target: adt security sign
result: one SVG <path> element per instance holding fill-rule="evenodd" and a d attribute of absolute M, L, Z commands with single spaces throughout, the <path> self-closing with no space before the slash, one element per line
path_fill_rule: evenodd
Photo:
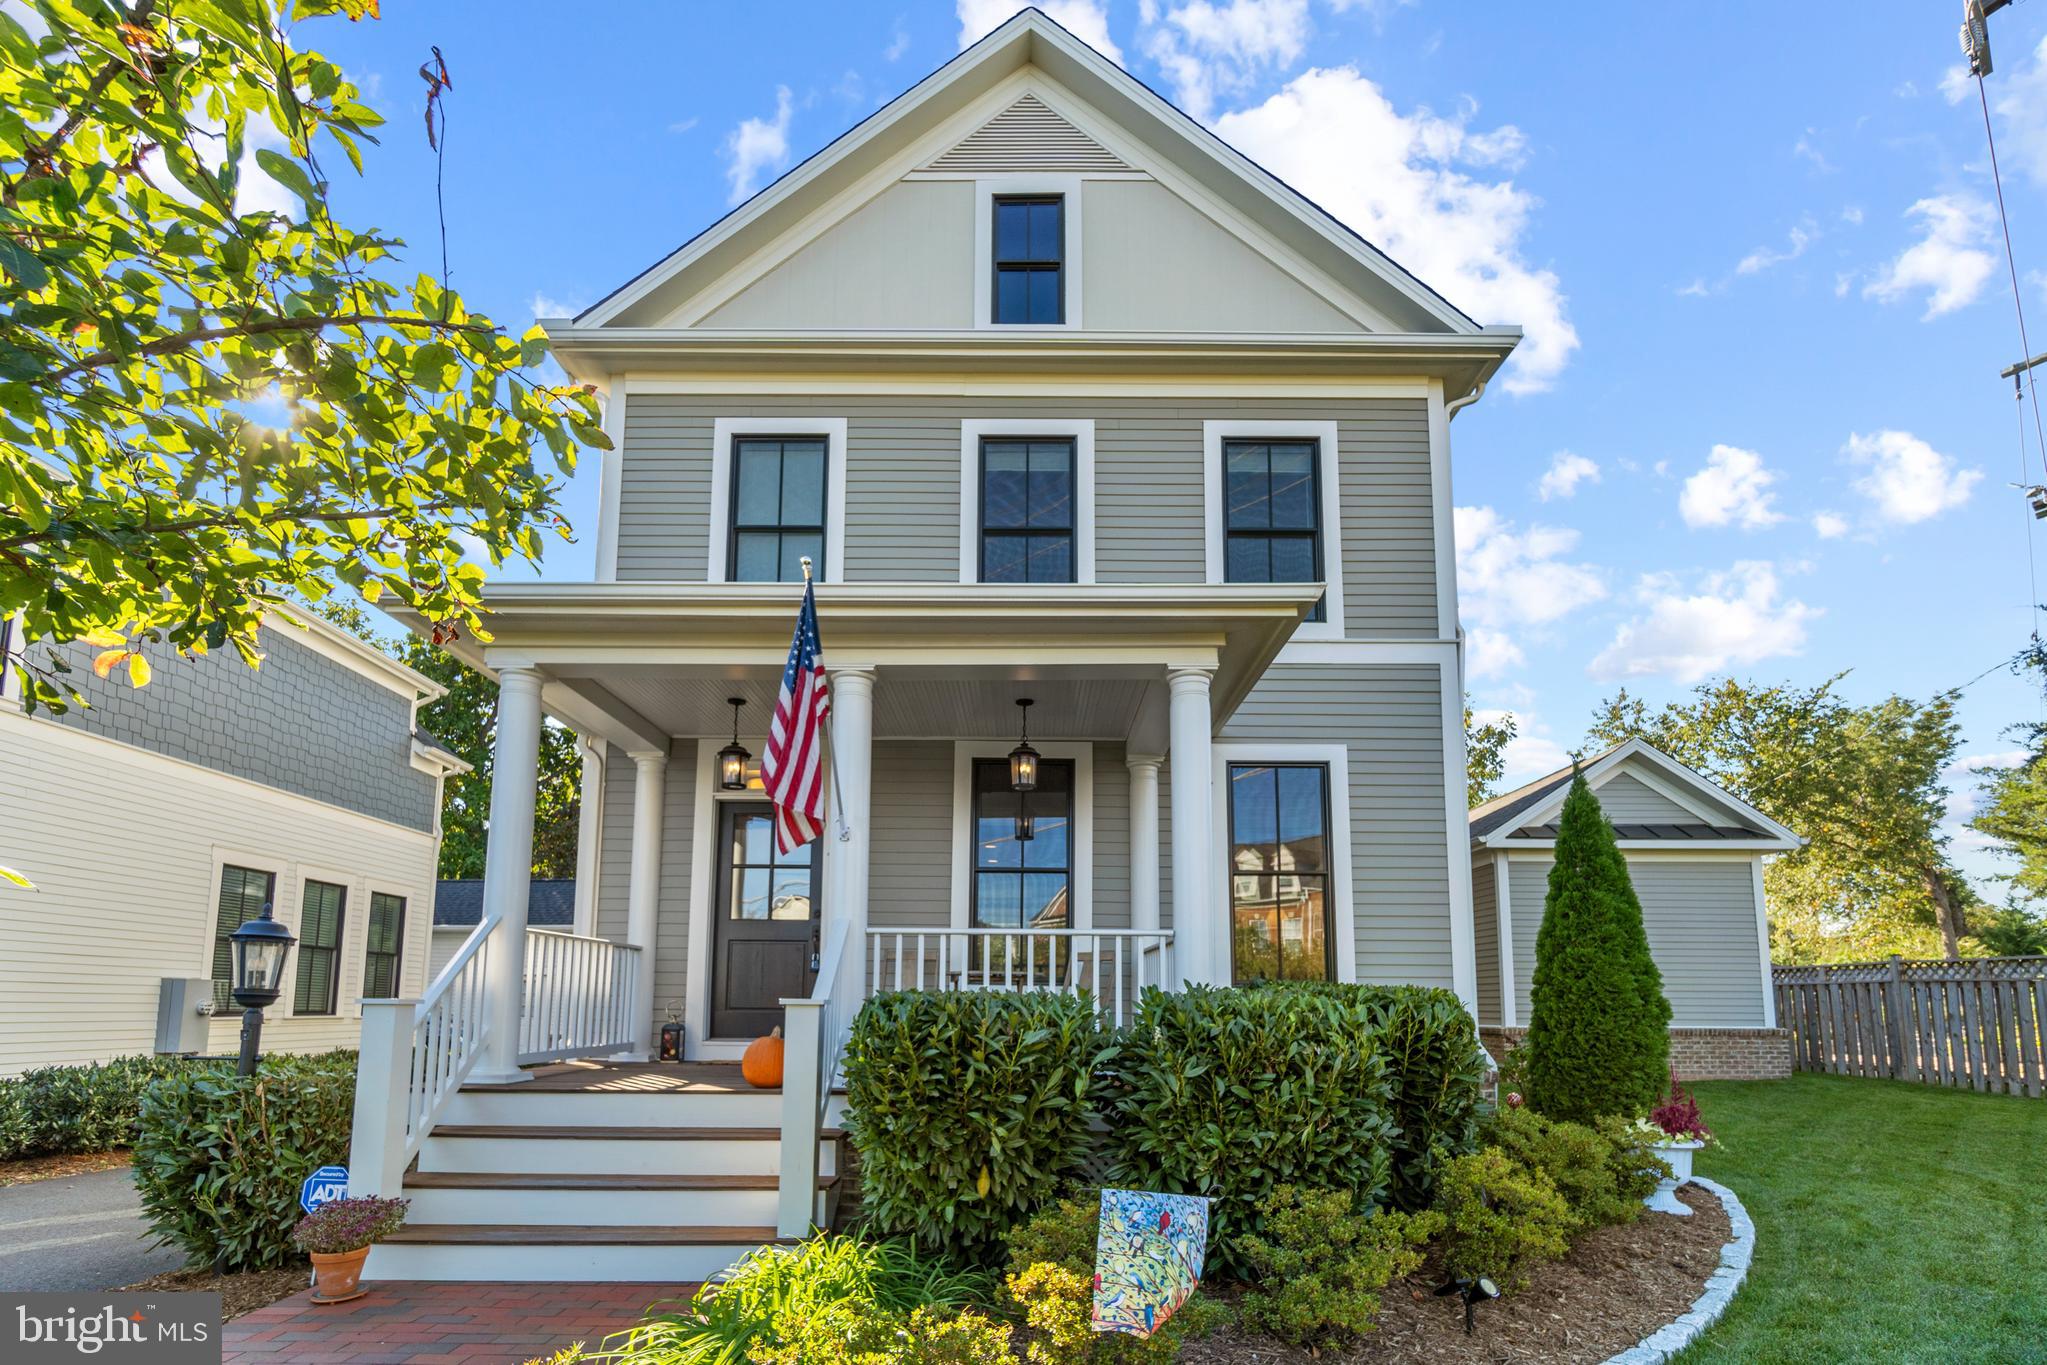
<path fill-rule="evenodd" d="M 324 1166 L 309 1176 L 302 1182 L 300 1203 L 309 1214 L 325 1203 L 345 1197 L 348 1183 L 348 1170 L 342 1166 Z"/>

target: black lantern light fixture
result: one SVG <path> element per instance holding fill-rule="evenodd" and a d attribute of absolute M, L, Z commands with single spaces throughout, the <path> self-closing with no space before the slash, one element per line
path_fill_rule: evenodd
<path fill-rule="evenodd" d="M 1015 837 L 1020 842 L 1034 840 L 1034 832 L 1035 816 L 1027 808 L 1028 796 L 1019 792 L 1019 803 L 1015 826 Z"/>
<path fill-rule="evenodd" d="M 726 701 L 734 709 L 732 741 L 718 752 L 720 788 L 727 791 L 744 791 L 747 782 L 746 769 L 752 755 L 739 741 L 739 711 L 746 704 L 744 698 L 732 697 Z"/>
<path fill-rule="evenodd" d="M 1034 704 L 1032 698 L 1021 698 L 1016 701 L 1021 713 L 1021 737 L 1019 745 L 1009 753 L 1010 783 L 1013 792 L 1027 793 L 1035 789 L 1038 783 L 1040 754 L 1028 743 L 1028 709 Z"/>
<path fill-rule="evenodd" d="M 230 935 L 232 970 L 232 999 L 244 1009 L 238 1072 L 244 1076 L 255 1075 L 264 1010 L 279 997 L 289 951 L 296 940 L 290 931 L 273 919 L 271 905 L 265 902 L 259 916 L 243 923 Z"/>

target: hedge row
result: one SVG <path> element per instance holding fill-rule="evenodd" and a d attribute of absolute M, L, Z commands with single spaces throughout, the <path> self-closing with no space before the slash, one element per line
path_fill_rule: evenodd
<path fill-rule="evenodd" d="M 102 1063 L 39 1068 L 0 1081 L 0 1161 L 46 1156 L 91 1153 L 133 1146 L 142 1095 L 153 1080 L 199 1064 L 180 1058 L 143 1055 L 121 1058 Z"/>

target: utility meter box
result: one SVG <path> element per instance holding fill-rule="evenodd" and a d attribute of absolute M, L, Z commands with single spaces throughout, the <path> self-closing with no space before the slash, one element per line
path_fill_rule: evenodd
<path fill-rule="evenodd" d="M 162 978 L 154 1049 L 157 1054 L 198 1054 L 206 1051 L 213 996 L 213 982 L 205 978 Z"/>

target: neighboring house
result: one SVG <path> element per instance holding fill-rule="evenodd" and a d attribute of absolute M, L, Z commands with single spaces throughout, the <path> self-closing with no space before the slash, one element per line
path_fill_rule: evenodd
<path fill-rule="evenodd" d="M 434 979 L 482 919 L 483 879 L 442 879 L 436 884 L 427 980 Z M 534 878 L 530 885 L 527 924 L 532 928 L 571 930 L 576 928 L 576 880 Z"/>
<path fill-rule="evenodd" d="M 277 609 L 260 630 L 261 668 L 250 668 L 233 649 L 182 660 L 166 648 L 146 647 L 155 675 L 145 688 L 93 678 L 89 645 L 60 648 L 89 704 L 56 716 L 24 713 L 11 673 L 0 698 L 0 764 L 12 793 L 0 843 L 0 859 L 27 875 L 36 891 L 0 888 L 8 951 L 0 954 L 0 1073 L 152 1051 L 164 979 L 212 978 L 198 1003 L 219 1009 L 204 1035 L 210 1054 L 236 1049 L 240 1015 L 228 999 L 228 934 L 265 904 L 297 935 L 282 998 L 266 1013 L 265 1050 L 312 1051 L 356 1045 L 362 995 L 416 994 L 425 986 L 443 776 L 467 767 L 416 727 L 417 706 L 442 694 L 440 686 L 313 615 Z"/>
<path fill-rule="evenodd" d="M 1790 1034 L 1776 1025 L 1763 871 L 1765 858 L 1802 847 L 1803 838 L 1644 741 L 1635 738 L 1585 760 L 1582 770 L 1617 835 L 1642 910 L 1650 947 L 1672 1009 L 1672 1062 L 1683 1078 L 1772 1078 L 1791 1074 Z M 1542 924 L 1559 814 L 1574 772 L 1567 766 L 1470 811 L 1474 931 L 1478 959 L 1477 1016 L 1489 1045 L 1517 1042 L 1528 1024 L 1537 932 Z"/>
<path fill-rule="evenodd" d="M 454 649 L 501 683 L 483 939 L 440 978 L 422 1031 L 410 1005 L 377 1027 L 392 1112 L 358 1116 L 357 1189 L 422 1195 L 413 1227 L 375 1252 L 375 1276 L 704 1278 L 745 1248 L 733 1230 L 809 1225 L 815 1129 L 714 1140 L 706 1125 L 800 1120 L 805 1108 L 696 1095 L 565 1095 L 523 1082 L 522 1063 L 573 1055 L 646 1055 L 669 1003 L 680 1000 L 689 1059 L 722 1060 L 786 1021 L 793 1075 L 829 1066 L 846 1022 L 868 992 L 900 986 L 1086 986 L 1120 1019 L 1142 985 L 1293 977 L 1444 986 L 1475 1005 L 1449 430 L 1519 341 L 1518 329 L 1481 326 L 1355 234 L 1034 9 L 1011 20 L 708 229 L 574 319 L 544 320 L 559 363 L 603 394 L 607 433 L 592 582 L 499 582 L 487 588 L 493 638 Z M 824 659 L 832 671 L 832 822 L 793 855 L 775 851 L 757 775 L 809 557 L 815 563 Z M 522 1178 L 459 1192 L 405 1164 L 490 1185 L 493 1172 L 569 1170 L 518 1119 L 532 1125 L 690 1125 L 661 1170 L 749 1173 L 768 1204 L 678 1192 L 548 1206 Z M 544 713 L 593 740 L 577 888 L 589 906 L 587 962 L 556 971 L 561 935 L 526 936 L 535 745 Z M 620 1129 L 615 1144 L 571 1143 L 580 1171 L 639 1169 Z M 1026 698 L 1039 780 L 1021 795 L 1009 778 Z M 583 1227 L 572 1254 L 543 1226 L 482 1233 L 467 1225 L 554 1222 Z M 745 762 L 720 782 L 737 700 Z M 405 1075 L 504 1087 L 406 1089 Z"/>

